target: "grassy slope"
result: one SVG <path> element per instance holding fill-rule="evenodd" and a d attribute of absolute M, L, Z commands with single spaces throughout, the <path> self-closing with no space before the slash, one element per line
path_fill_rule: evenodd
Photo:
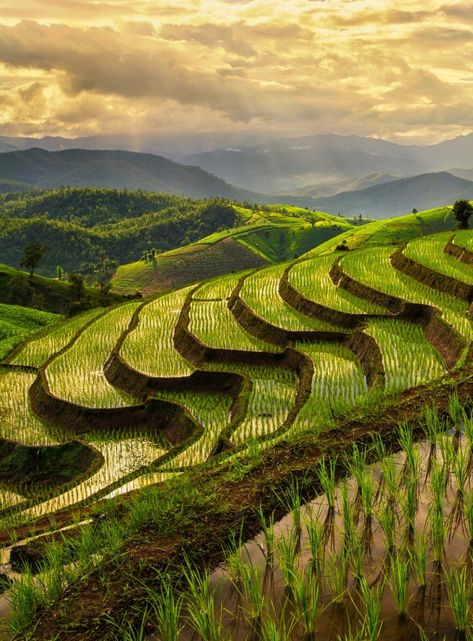
<path fill-rule="evenodd" d="M 113 280 L 114 290 L 118 292 L 142 291 L 146 293 L 157 292 L 186 285 L 204 279 L 269 263 L 292 259 L 347 230 L 351 230 L 352 226 L 348 220 L 320 212 L 312 212 L 296 207 L 273 206 L 271 211 L 257 211 L 240 207 L 235 207 L 244 224 L 237 228 L 220 231 L 210 235 L 195 243 L 159 255 L 156 265 L 140 261 L 120 266 L 117 271 Z"/>
<path fill-rule="evenodd" d="M 53 325 L 61 319 L 59 315 L 15 305 L 0 304 L 0 360 L 3 360 L 10 351 L 29 336 L 41 328 Z"/>
<path fill-rule="evenodd" d="M 372 222 L 362 227 L 354 227 L 336 238 L 316 247 L 308 255 L 315 255 L 332 252 L 340 242 L 346 239 L 349 249 L 379 245 L 396 244 L 401 244 L 423 235 L 441 231 L 454 230 L 456 224 L 453 215 L 451 206 L 447 206 L 424 211 L 419 213 Z"/>

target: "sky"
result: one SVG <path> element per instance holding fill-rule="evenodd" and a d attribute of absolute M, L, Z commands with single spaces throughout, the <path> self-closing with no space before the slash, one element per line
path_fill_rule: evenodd
<path fill-rule="evenodd" d="M 142 133 L 239 132 L 287 136 L 331 132 L 379 137 L 401 142 L 434 142 L 473 131 L 473 2 L 351 0 L 134 0 L 0 0 L 0 134 L 29 136 L 60 135 L 70 137 L 98 134 Z"/>

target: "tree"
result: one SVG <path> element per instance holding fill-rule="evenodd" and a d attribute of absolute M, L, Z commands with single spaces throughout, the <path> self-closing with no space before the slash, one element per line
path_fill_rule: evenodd
<path fill-rule="evenodd" d="M 418 212 L 418 210 L 414 207 L 412 210 L 413 215 L 414 214 L 417 214 Z"/>
<path fill-rule="evenodd" d="M 23 267 L 29 270 L 30 276 L 33 276 L 34 271 L 39 265 L 44 255 L 48 249 L 47 247 L 39 242 L 34 240 L 29 243 L 25 246 L 23 250 L 23 254 L 22 258 L 20 262 L 20 267 Z"/>
<path fill-rule="evenodd" d="M 82 276 L 79 272 L 75 272 L 69 275 L 69 279 L 71 286 L 72 294 L 74 299 L 80 302 L 84 295 L 85 290 L 84 285 L 84 281 Z"/>
<path fill-rule="evenodd" d="M 453 210 L 454 216 L 459 225 L 460 229 L 468 229 L 469 225 L 469 220 L 473 213 L 473 207 L 468 200 L 460 199 L 455 202 L 453 206 Z"/>
<path fill-rule="evenodd" d="M 118 266 L 118 261 L 107 258 L 103 258 L 101 262 L 97 266 L 96 272 L 97 276 L 97 281 L 99 285 L 102 292 L 104 293 L 107 286 L 109 286 L 111 280 Z"/>

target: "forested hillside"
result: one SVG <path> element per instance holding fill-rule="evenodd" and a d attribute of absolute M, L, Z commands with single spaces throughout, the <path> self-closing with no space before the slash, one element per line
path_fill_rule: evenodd
<path fill-rule="evenodd" d="M 164 251 L 195 241 L 218 230 L 231 228 L 238 223 L 239 218 L 232 206 L 225 201 L 217 200 L 197 201 L 181 197 L 141 192 L 128 192 L 123 190 L 85 189 L 66 188 L 41 192 L 31 192 L 3 195 L 0 200 L 0 251 L 3 261 L 12 265 L 19 265 L 24 245 L 36 239 L 47 246 L 48 250 L 40 267 L 40 272 L 46 275 L 55 275 L 57 266 L 61 265 L 67 272 L 77 270 L 81 264 L 97 262 L 105 256 L 121 263 L 138 260 L 144 252 L 153 248 Z"/>
<path fill-rule="evenodd" d="M 68 273 L 81 269 L 86 265 L 98 264 L 106 258 L 120 264 L 139 262 L 143 255 L 155 250 L 157 254 L 192 244 L 218 232 L 231 233 L 243 226 L 245 233 L 256 227 L 264 227 L 264 236 L 252 244 L 250 235 L 247 240 L 252 251 L 274 260 L 290 258 L 351 227 L 351 223 L 342 218 L 294 207 L 240 204 L 221 199 L 194 200 L 189 198 L 141 191 L 130 192 L 126 190 L 63 188 L 55 190 L 33 191 L 0 195 L 0 254 L 5 263 L 15 266 L 19 265 L 24 247 L 33 240 L 38 241 L 48 248 L 38 270 L 42 275 L 55 276 L 58 264 Z M 289 255 L 281 254 L 277 247 L 288 239 L 288 234 L 277 232 L 275 227 L 290 228 Z M 320 234 L 320 224 L 326 232 Z M 214 243 L 219 237 L 208 241 Z"/>

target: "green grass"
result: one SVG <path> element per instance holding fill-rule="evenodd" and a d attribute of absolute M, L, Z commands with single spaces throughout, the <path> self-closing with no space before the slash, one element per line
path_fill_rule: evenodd
<path fill-rule="evenodd" d="M 409 215 L 376 221 L 352 229 L 312 250 L 309 255 L 318 255 L 333 252 L 338 244 L 346 240 L 350 249 L 365 248 L 369 247 L 404 243 L 422 236 L 442 231 L 453 230 L 456 226 L 451 207 L 441 207 Z"/>
<path fill-rule="evenodd" d="M 49 327 L 60 321 L 61 317 L 58 315 L 29 308 L 15 305 L 0 304 L 0 361 L 4 359 L 10 351 L 23 341 L 42 328 Z"/>
<path fill-rule="evenodd" d="M 453 243 L 461 247 L 464 247 L 473 253 L 473 230 L 463 230 L 458 232 L 457 232 L 454 238 Z"/>

